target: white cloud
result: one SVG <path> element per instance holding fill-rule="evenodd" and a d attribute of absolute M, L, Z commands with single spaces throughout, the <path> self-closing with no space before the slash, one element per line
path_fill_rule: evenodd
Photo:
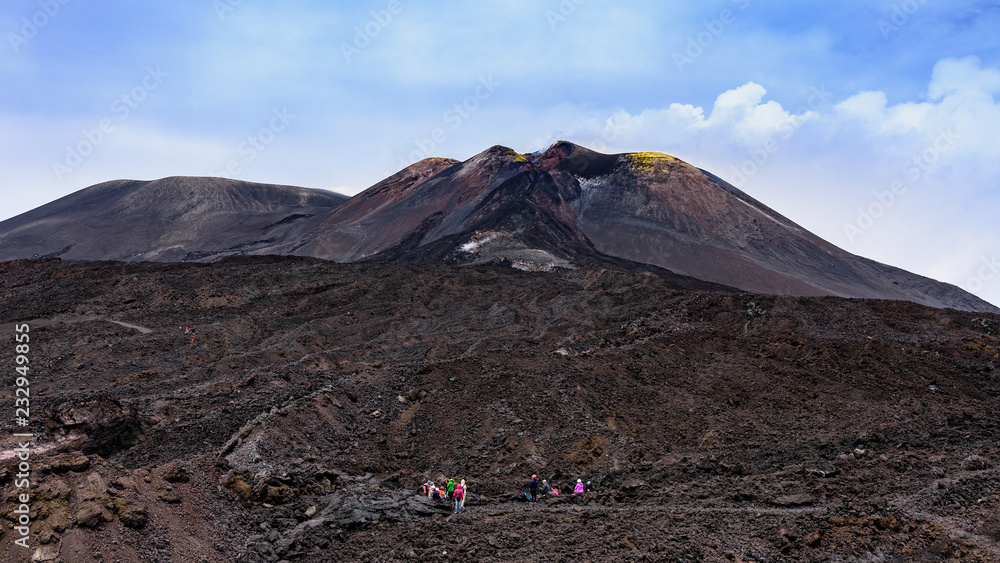
<path fill-rule="evenodd" d="M 1000 92 L 1000 70 L 994 69 L 981 69 L 979 60 L 976 56 L 963 59 L 946 59 L 941 61 L 935 66 L 928 92 L 929 99 L 940 100 L 946 97 L 971 98 L 981 98 L 985 95 L 993 95 Z"/>
<path fill-rule="evenodd" d="M 982 67 L 978 57 L 939 60 L 930 80 L 925 99 L 890 104 L 885 92 L 864 91 L 837 102 L 828 98 L 796 113 L 767 98 L 765 87 L 752 82 L 720 94 L 710 112 L 701 107 L 677 104 L 630 113 L 623 111 L 580 119 L 588 125 L 573 135 L 573 140 L 611 150 L 660 150 L 674 154 L 723 177 L 832 242 L 848 250 L 970 289 L 994 303 L 1000 303 L 1000 277 L 971 284 L 982 269 L 982 260 L 1000 253 L 1000 221 L 995 220 L 1000 198 L 996 183 L 1000 173 L 1000 105 L 994 97 L 1000 92 L 1000 70 Z M 878 212 L 871 225 L 861 216 L 867 211 Z M 902 194 L 887 197 L 893 186 L 901 186 Z M 847 227 L 861 227 L 861 234 Z"/>

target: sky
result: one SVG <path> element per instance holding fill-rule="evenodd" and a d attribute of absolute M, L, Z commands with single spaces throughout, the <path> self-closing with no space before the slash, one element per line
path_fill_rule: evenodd
<path fill-rule="evenodd" d="M 0 7 L 0 165 L 1 221 L 88 186 L 117 178 L 154 179 L 169 176 L 216 176 L 325 189 L 353 195 L 421 158 L 436 156 L 465 160 L 496 144 L 531 153 L 563 138 L 604 152 L 664 151 L 712 172 L 821 237 L 853 253 L 957 285 L 997 305 L 1000 298 L 1000 0 L 920 0 L 812 2 L 785 0 L 713 0 L 693 2 L 582 0 L 437 1 L 201 0 L 143 1 L 5 0 Z"/>

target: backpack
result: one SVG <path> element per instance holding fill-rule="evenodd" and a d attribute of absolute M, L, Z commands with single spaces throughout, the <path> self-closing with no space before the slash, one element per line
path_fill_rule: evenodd
<path fill-rule="evenodd" d="M 460 500 L 464 498 L 464 492 L 463 488 L 459 485 L 460 486 L 457 486 L 454 492 L 454 498 Z"/>

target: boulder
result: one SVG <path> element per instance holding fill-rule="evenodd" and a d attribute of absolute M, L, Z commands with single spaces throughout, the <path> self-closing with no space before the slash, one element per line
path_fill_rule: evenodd
<path fill-rule="evenodd" d="M 95 453 L 106 459 L 113 454 L 131 447 L 142 433 L 142 426 L 135 409 L 106 396 L 87 401 L 64 401 L 56 407 L 55 418 L 68 429 L 81 431 L 88 436 L 82 447 L 82 453 L 87 454 Z"/>
<path fill-rule="evenodd" d="M 75 516 L 75 520 L 78 526 L 86 528 L 95 528 L 101 524 L 105 519 L 102 509 L 98 505 L 91 503 L 83 505 L 77 512 Z"/>
<path fill-rule="evenodd" d="M 90 468 L 91 462 L 87 456 L 80 452 L 73 452 L 55 456 L 43 462 L 39 467 L 40 472 L 62 473 L 73 472 L 83 472 Z"/>
<path fill-rule="evenodd" d="M 989 468 L 989 462 L 983 457 L 976 455 L 971 455 L 964 460 L 963 459 L 962 466 L 963 470 L 972 471 L 981 471 Z"/>

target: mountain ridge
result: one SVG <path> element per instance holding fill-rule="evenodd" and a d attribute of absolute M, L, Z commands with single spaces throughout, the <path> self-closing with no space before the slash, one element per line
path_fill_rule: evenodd
<path fill-rule="evenodd" d="M 174 176 L 151 181 L 115 180 L 88 187 L 0 223 L 0 259 L 55 257 L 90 260 L 131 260 L 180 261 L 245 253 L 249 250 L 272 242 L 298 221 L 344 203 L 348 197 L 323 190 L 247 182 L 220 178 Z"/>
<path fill-rule="evenodd" d="M 363 261 L 460 265 L 499 263 L 531 271 L 606 265 L 628 269 L 658 269 L 661 273 L 756 293 L 785 295 L 907 300 L 936 307 L 996 312 L 1000 309 L 956 287 L 851 254 L 821 238 L 708 171 L 661 152 L 604 154 L 561 140 L 540 153 L 522 154 L 498 144 L 464 161 L 440 158 L 422 159 L 351 198 L 315 190 L 204 178 L 167 178 L 150 182 L 113 181 L 88 188 L 0 224 L 0 259 L 55 256 L 79 259 L 211 261 L 225 256 L 265 254 L 309 256 L 340 262 Z M 74 231 L 64 225 L 74 222 L 88 226 Z"/>

